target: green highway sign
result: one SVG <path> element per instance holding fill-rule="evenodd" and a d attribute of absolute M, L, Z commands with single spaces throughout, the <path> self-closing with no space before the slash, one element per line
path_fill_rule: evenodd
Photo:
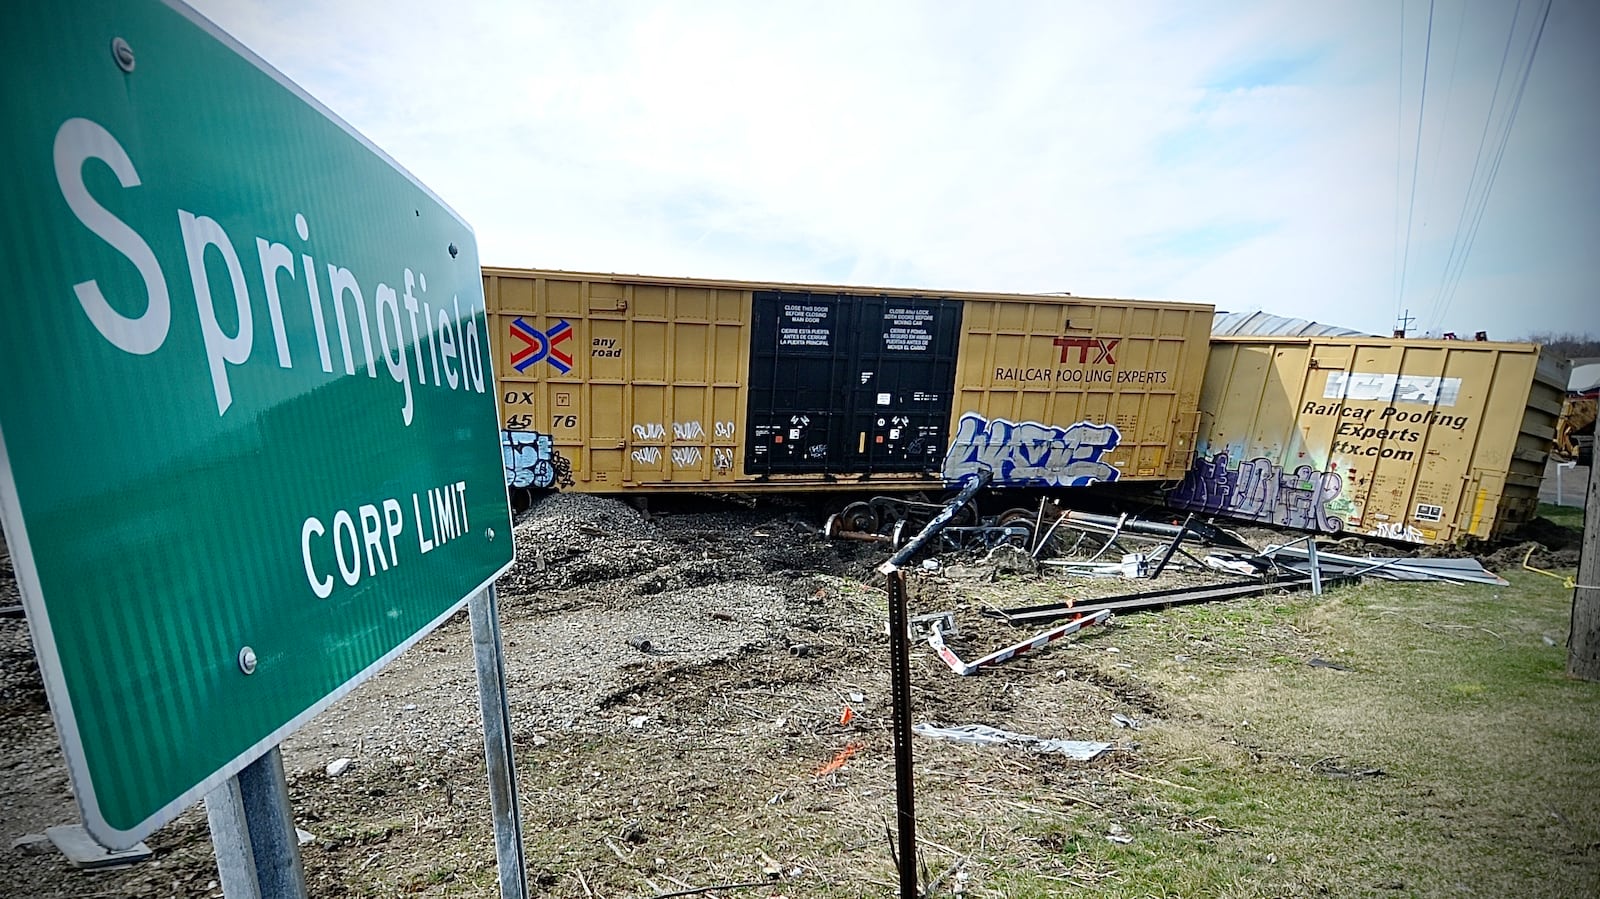
<path fill-rule="evenodd" d="M 72 779 L 89 833 L 113 849 L 131 845 L 234 774 L 445 619 L 511 564 L 512 547 L 479 263 L 472 229 L 427 189 L 302 91 L 185 6 L 141 0 L 35 4 L 0 32 L 0 267 L 7 281 L 0 317 L 0 513 Z"/>

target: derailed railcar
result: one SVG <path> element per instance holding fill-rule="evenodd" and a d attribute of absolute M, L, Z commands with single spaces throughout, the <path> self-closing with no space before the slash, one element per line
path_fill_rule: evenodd
<path fill-rule="evenodd" d="M 1345 337 L 1213 337 L 1200 404 L 1202 420 L 1193 467 L 1180 486 L 1166 494 L 1167 505 L 1180 509 L 1331 534 L 1350 533 L 1424 544 L 1452 543 L 1467 537 L 1490 538 L 1533 516 L 1566 380 L 1566 362 L 1533 344 Z"/>
<path fill-rule="evenodd" d="M 642 491 L 917 490 L 943 488 L 982 468 L 1002 487 L 1061 487 L 1113 481 L 1176 481 L 1189 467 L 1213 307 L 1201 304 L 966 292 L 945 292 L 485 268 L 484 281 L 500 396 L 507 480 L 511 487 L 609 493 Z"/>

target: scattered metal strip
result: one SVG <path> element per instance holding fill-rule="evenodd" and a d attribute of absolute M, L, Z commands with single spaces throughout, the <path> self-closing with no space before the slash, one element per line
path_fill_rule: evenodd
<path fill-rule="evenodd" d="M 1034 625 L 1068 616 L 1106 612 L 1118 613 L 1261 595 L 1279 591 L 1296 591 L 1310 589 L 1312 581 L 1308 576 L 1266 582 L 1255 580 L 1196 588 L 1182 588 L 1116 596 L 1073 604 L 1052 604 L 1004 610 L 985 610 L 985 614 L 999 618 L 1015 626 Z M 1323 577 L 1323 588 L 1359 581 L 1356 577 L 1345 575 Z"/>
<path fill-rule="evenodd" d="M 1031 551 L 1031 556 L 1037 559 L 1040 553 L 1046 545 L 1058 526 L 1066 519 L 1065 513 L 1062 513 L 1044 534 L 1042 538 L 1037 541 Z"/>
<path fill-rule="evenodd" d="M 1319 550 L 1317 556 L 1319 566 L 1325 571 L 1368 569 L 1371 576 L 1399 580 L 1435 580 L 1503 586 L 1509 584 L 1504 579 L 1488 571 L 1476 559 L 1464 558 L 1359 557 L 1341 555 Z M 1280 563 L 1301 569 L 1308 565 L 1306 551 L 1293 547 L 1269 547 L 1262 553 L 1275 558 L 1285 556 L 1291 557 Z"/>
<path fill-rule="evenodd" d="M 1196 539 L 1206 544 L 1253 550 L 1250 546 L 1233 534 L 1206 522 L 1188 522 L 1183 525 L 1152 521 L 1124 516 L 1121 529 L 1133 534 L 1150 535 L 1169 539 L 1184 531 Z M 1118 525 L 1118 518 L 1071 510 L 1066 510 L 1067 523 L 1080 528 L 1110 529 Z"/>
<path fill-rule="evenodd" d="M 1119 516 L 1114 526 L 1110 531 L 1110 535 L 1105 544 L 1101 548 L 1089 561 L 1094 562 L 1098 560 L 1102 556 L 1114 545 L 1116 545 L 1118 538 L 1127 519 L 1126 514 Z"/>
<path fill-rule="evenodd" d="M 970 663 L 962 661 L 944 642 L 942 628 L 936 623 L 929 634 L 927 642 L 955 673 L 964 676 L 975 674 L 982 668 L 1000 664 L 1091 625 L 1104 623 L 1111 615 L 1111 610 L 1103 610 L 1098 612 L 1083 614 L 1066 624 L 1047 630 L 1028 639 L 999 650 Z"/>

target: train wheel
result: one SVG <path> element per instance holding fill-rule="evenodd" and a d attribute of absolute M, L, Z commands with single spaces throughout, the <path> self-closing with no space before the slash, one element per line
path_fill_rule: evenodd
<path fill-rule="evenodd" d="M 863 533 L 876 533 L 880 523 L 877 511 L 868 502 L 854 502 L 847 505 L 839 514 L 840 523 L 844 530 Z"/>
<path fill-rule="evenodd" d="M 996 520 L 997 526 L 1005 528 L 1023 528 L 1027 533 L 1020 538 L 1014 537 L 1008 538 L 1008 542 L 1026 549 L 1032 547 L 1036 517 L 1033 511 L 1020 508 L 1014 508 L 1002 513 Z"/>
<path fill-rule="evenodd" d="M 514 516 L 526 511 L 532 506 L 534 498 L 534 491 L 528 488 L 508 486 L 508 497 L 511 510 Z"/>
<path fill-rule="evenodd" d="M 977 506 L 974 501 L 969 501 L 959 508 L 949 522 L 949 526 L 962 527 L 971 527 L 979 524 L 979 516 Z"/>
<path fill-rule="evenodd" d="M 890 545 L 892 549 L 898 550 L 904 547 L 919 529 L 911 526 L 909 519 L 903 518 L 895 522 L 890 537 Z"/>
<path fill-rule="evenodd" d="M 904 507 L 903 501 L 887 497 L 874 497 L 868 503 L 878 518 L 880 525 L 890 525 L 898 521 L 903 517 Z"/>

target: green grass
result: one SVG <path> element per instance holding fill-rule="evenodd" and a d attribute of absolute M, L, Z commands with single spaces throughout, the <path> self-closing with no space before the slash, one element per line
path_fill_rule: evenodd
<path fill-rule="evenodd" d="M 1584 526 L 1584 509 L 1583 505 L 1563 506 L 1546 503 L 1538 503 L 1537 514 L 1541 517 L 1545 518 L 1556 524 L 1581 530 Z"/>
<path fill-rule="evenodd" d="M 1600 685 L 1565 678 L 1565 643 L 1571 594 L 1551 579 L 1515 572 L 1509 588 L 1373 583 L 1315 597 L 1266 598 L 1127 617 L 1109 636 L 1139 678 L 1152 683 L 1186 715 L 1145 730 L 1137 779 L 1123 780 L 1133 812 L 1116 821 L 1135 839 L 1124 846 L 1105 839 L 1109 809 L 1080 816 L 1063 839 L 1063 862 L 1080 875 L 1073 889 L 1020 873 L 1000 891 L 1003 895 L 1170 896 L 1443 896 L 1594 897 L 1600 892 Z M 1349 672 L 1308 666 L 1313 656 L 1348 666 Z"/>

